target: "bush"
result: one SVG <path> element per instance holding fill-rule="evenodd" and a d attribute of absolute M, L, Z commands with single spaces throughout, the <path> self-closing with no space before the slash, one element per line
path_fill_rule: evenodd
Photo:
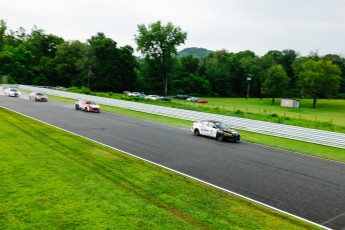
<path fill-rule="evenodd" d="M 340 93 L 336 95 L 335 98 L 338 99 L 345 99 L 345 93 Z"/>
<path fill-rule="evenodd" d="M 238 109 L 239 110 L 237 110 L 233 113 L 239 117 L 244 117 L 244 112 Z"/>
<path fill-rule="evenodd" d="M 82 86 L 81 91 L 83 94 L 90 95 L 92 93 L 90 89 L 90 88 Z"/>

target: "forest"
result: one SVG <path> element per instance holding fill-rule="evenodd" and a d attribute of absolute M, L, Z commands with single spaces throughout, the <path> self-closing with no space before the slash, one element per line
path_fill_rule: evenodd
<path fill-rule="evenodd" d="M 29 33 L 23 28 L 14 31 L 8 28 L 5 20 L 0 20 L 0 76 L 7 76 L 8 83 L 47 86 L 78 87 L 86 87 L 94 91 L 112 92 L 135 91 L 156 94 L 186 94 L 198 96 L 273 98 L 283 97 L 296 98 L 319 98 L 345 98 L 345 58 L 337 54 L 329 54 L 322 56 L 312 51 L 308 56 L 301 56 L 297 51 L 290 49 L 278 51 L 273 49 L 262 56 L 256 55 L 253 51 L 247 50 L 239 52 L 233 52 L 226 50 L 211 51 L 204 48 L 190 48 L 178 52 L 177 47 L 187 39 L 187 32 L 183 32 L 180 28 L 169 23 L 164 26 L 160 21 L 147 25 L 138 25 L 138 34 L 134 35 L 141 57 L 135 56 L 135 48 L 128 46 L 118 47 L 117 42 L 100 32 L 83 42 L 77 40 L 67 41 L 57 35 L 49 34 L 35 25 Z M 250 86 L 250 95 L 247 94 Z"/>

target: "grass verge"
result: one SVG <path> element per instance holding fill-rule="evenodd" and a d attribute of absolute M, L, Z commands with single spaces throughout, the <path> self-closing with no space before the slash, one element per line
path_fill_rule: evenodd
<path fill-rule="evenodd" d="M 1 229 L 147 229 L 318 229 L 318 227 L 248 201 L 177 174 L 109 148 L 9 111 L 0 108 L 0 125 L 2 129 L 0 136 L 0 223 Z"/>

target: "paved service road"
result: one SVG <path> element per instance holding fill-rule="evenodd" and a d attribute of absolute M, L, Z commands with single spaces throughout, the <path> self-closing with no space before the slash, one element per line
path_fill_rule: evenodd
<path fill-rule="evenodd" d="M 193 136 L 190 130 L 139 120 L 104 112 L 99 114 L 74 110 L 74 105 L 51 101 L 41 103 L 22 99 L 0 96 L 0 105 L 62 128 L 114 147 L 205 181 L 301 217 L 334 229 L 345 229 L 345 164 L 307 156 L 245 142 L 237 143 L 228 142 L 224 143 L 208 138 Z"/>

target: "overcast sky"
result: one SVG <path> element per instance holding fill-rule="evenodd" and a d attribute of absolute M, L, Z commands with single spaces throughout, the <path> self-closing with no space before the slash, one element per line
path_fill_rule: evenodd
<path fill-rule="evenodd" d="M 261 56 L 270 50 L 277 50 L 292 49 L 304 56 L 312 52 L 317 52 L 321 55 L 330 54 L 339 54 L 345 57 L 345 0 L 173 0 L 169 1 L 159 0 L 32 0 L 3 0 L 0 4 L 0 19 L 5 19 L 10 30 L 16 30 L 22 26 L 29 34 L 35 25 L 47 33 L 62 37 L 66 40 L 78 40 L 83 42 L 100 31 L 117 42 L 119 47 L 129 45 L 135 48 L 134 36 L 137 32 L 137 25 L 142 24 L 148 25 L 159 20 L 164 24 L 170 22 L 188 33 L 186 43 L 180 46 L 178 50 L 189 47 L 200 47 L 212 50 L 218 50 L 225 49 L 231 52 L 250 50 Z"/>

